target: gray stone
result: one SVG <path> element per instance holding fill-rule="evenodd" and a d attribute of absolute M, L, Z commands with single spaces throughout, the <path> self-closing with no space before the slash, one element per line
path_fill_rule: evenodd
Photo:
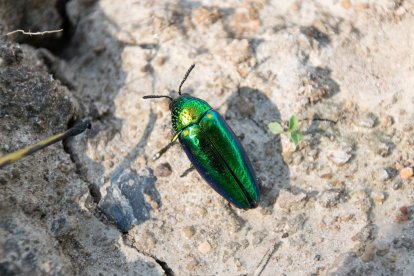
<path fill-rule="evenodd" d="M 378 119 L 377 116 L 370 112 L 362 114 L 362 115 L 358 120 L 357 125 L 358 123 L 358 126 L 366 128 L 371 128 L 375 127 L 376 124 Z"/>
<path fill-rule="evenodd" d="M 333 163 L 338 166 L 341 166 L 345 164 L 351 159 L 352 155 L 350 154 L 346 151 L 341 149 L 331 151 L 328 155 L 328 159 Z"/>
<path fill-rule="evenodd" d="M 319 204 L 325 208 L 329 208 L 334 207 L 338 205 L 340 201 L 341 195 L 342 192 L 337 190 L 331 190 L 333 189 L 322 192 L 318 199 Z"/>

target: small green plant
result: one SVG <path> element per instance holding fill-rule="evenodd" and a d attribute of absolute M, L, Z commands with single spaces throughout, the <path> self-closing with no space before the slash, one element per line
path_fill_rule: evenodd
<path fill-rule="evenodd" d="M 283 133 L 283 132 L 287 132 L 288 137 L 292 140 L 295 145 L 298 146 L 301 140 L 303 140 L 303 134 L 300 132 L 299 127 L 299 123 L 298 118 L 294 115 L 292 115 L 287 126 L 288 127 L 283 127 L 281 123 L 276 122 L 272 122 L 268 124 L 269 129 L 272 133 L 277 135 Z"/>

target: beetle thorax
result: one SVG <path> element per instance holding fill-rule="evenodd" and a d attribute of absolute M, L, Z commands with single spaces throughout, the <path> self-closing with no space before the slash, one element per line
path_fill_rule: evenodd
<path fill-rule="evenodd" d="M 172 120 L 172 124 L 175 131 L 178 132 L 188 126 L 199 122 L 202 117 L 207 111 L 212 108 L 204 101 L 200 99 L 186 95 L 184 95 L 174 100 L 171 104 Z"/>

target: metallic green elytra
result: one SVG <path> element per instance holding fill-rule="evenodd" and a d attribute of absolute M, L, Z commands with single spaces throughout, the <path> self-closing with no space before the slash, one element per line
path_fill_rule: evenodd
<path fill-rule="evenodd" d="M 259 190 L 254 171 L 248 158 L 244 150 L 236 136 L 219 113 L 212 109 L 208 103 L 198 98 L 181 94 L 181 87 L 195 65 L 191 65 L 179 87 L 179 97 L 174 99 L 169 96 L 145 96 L 144 99 L 166 97 L 171 100 L 170 107 L 172 115 L 172 126 L 176 133 L 173 138 L 173 142 L 178 139 L 181 145 L 191 162 L 200 174 L 212 188 L 234 205 L 239 208 L 248 209 L 257 207 L 260 199 Z"/>

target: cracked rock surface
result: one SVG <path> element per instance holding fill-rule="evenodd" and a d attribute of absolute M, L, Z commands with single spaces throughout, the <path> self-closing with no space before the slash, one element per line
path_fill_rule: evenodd
<path fill-rule="evenodd" d="M 93 130 L 26 158 L 0 171 L 0 275 L 26 274 L 127 275 L 346 275 L 354 274 L 407 275 L 414 274 L 414 182 L 411 171 L 414 165 L 414 63 L 413 44 L 414 4 L 409 1 L 202 1 L 123 1 L 122 5 L 114 1 L 71 0 L 67 1 L 29 1 L 27 21 L 11 14 L 0 19 L 1 31 L 32 27 L 31 31 L 41 31 L 65 25 L 71 30 L 60 35 L 26 40 L 14 35 L 0 37 L 0 156 L 65 129 L 81 118 L 91 118 Z M 178 144 L 156 160 L 152 158 L 173 136 L 167 99 L 143 100 L 142 96 L 156 94 L 173 96 L 187 69 L 193 62 L 196 66 L 183 88 L 184 92 L 205 100 L 223 115 L 240 140 L 251 160 L 261 186 L 261 202 L 258 208 L 246 211 L 234 208 L 210 188 L 195 171 L 186 171 L 191 164 Z M 288 120 L 293 113 L 299 117 L 304 139 L 296 149 L 286 135 L 274 136 L 267 129 L 268 122 Z M 52 16 L 42 26 L 38 10 L 30 9 L 36 3 L 49 9 Z"/>

